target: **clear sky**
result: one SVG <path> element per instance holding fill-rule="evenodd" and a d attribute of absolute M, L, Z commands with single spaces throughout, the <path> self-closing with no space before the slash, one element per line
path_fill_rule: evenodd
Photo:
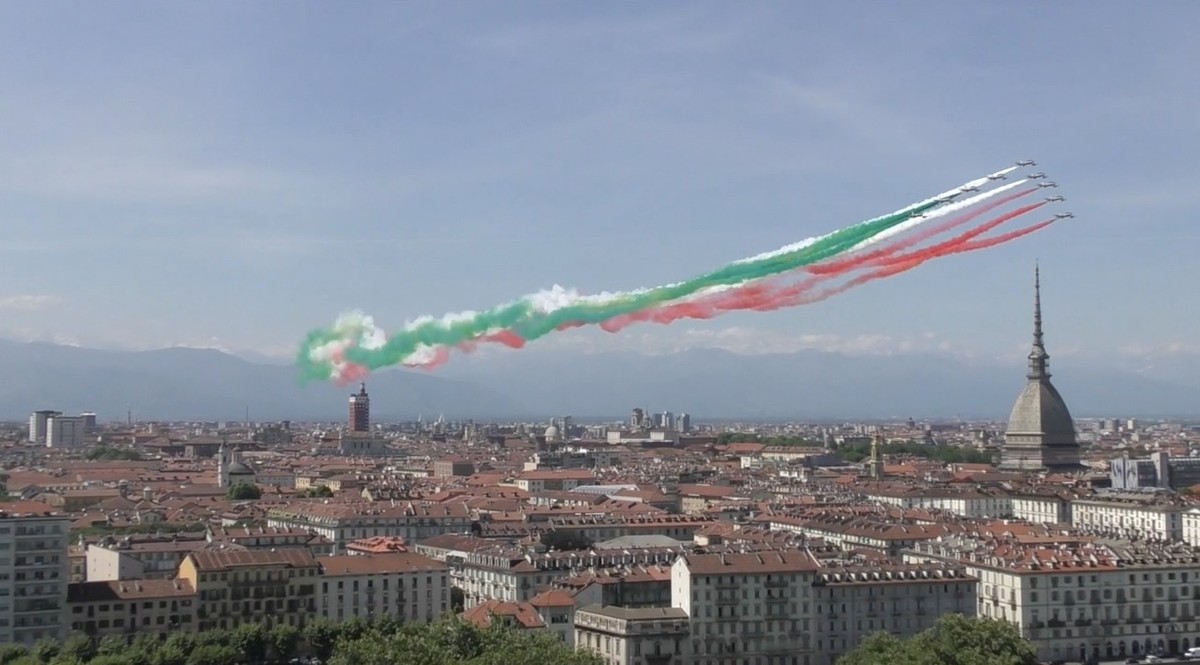
<path fill-rule="evenodd" d="M 1200 157 L 1200 2 L 945 2 L 761 3 L 267 2 L 15 2 L 0 4 L 0 336 L 132 348 L 186 344 L 291 355 L 308 329 L 329 324 L 341 311 L 361 307 L 390 329 L 417 315 L 483 308 L 556 283 L 588 291 L 624 289 L 682 279 L 722 264 L 873 216 L 1028 157 L 1057 181 L 1077 219 L 989 252 L 950 258 L 811 307 L 610 335 L 576 331 L 538 343 L 550 348 L 647 350 L 714 345 L 746 351 L 824 348 L 867 353 L 934 348 L 989 359 L 1027 350 L 1033 263 L 1042 262 L 1050 354 L 1151 355 L 1200 352 L 1196 302 Z"/>

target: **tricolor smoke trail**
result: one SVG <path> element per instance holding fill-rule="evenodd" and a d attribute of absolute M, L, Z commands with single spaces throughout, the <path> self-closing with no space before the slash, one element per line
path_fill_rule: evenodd
<path fill-rule="evenodd" d="M 905 272 L 935 258 L 975 251 L 1013 240 L 1050 225 L 1054 219 L 990 238 L 979 237 L 1048 203 L 1026 204 L 980 223 L 977 219 L 1039 190 L 1024 179 L 989 188 L 993 183 L 1015 170 L 1015 166 L 972 181 L 956 188 L 864 222 L 735 262 L 687 281 L 638 290 L 585 295 L 557 286 L 484 311 L 448 314 L 438 319 L 426 316 L 411 321 L 395 334 L 388 337 L 369 316 L 356 312 L 340 316 L 331 328 L 310 331 L 296 360 L 305 378 L 346 382 L 359 379 L 373 369 L 396 365 L 435 367 L 449 360 L 452 350 L 469 352 L 482 343 L 521 348 L 528 342 L 557 331 L 593 324 L 613 333 L 634 322 L 668 323 L 684 318 L 703 319 L 738 310 L 766 311 L 816 302 L 868 282 Z M 922 243 L 972 222 L 977 225 L 947 240 L 923 247 Z"/>

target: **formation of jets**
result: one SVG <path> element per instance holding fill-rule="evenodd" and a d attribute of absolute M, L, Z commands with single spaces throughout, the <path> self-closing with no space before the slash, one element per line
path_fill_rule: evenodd
<path fill-rule="evenodd" d="M 1016 167 L 1017 166 L 1023 167 L 1028 166 L 1033 166 L 1037 163 L 1033 160 L 1022 160 L 1015 162 Z"/>
<path fill-rule="evenodd" d="M 1065 198 L 1062 196 L 1054 196 L 1050 197 L 1046 197 L 1045 201 L 1050 202 L 1058 202 L 1065 201 Z"/>
<path fill-rule="evenodd" d="M 1058 219 L 1070 218 L 1074 218 L 1074 217 L 1073 213 L 1068 212 L 1066 213 L 1059 213 L 1054 216 Z"/>

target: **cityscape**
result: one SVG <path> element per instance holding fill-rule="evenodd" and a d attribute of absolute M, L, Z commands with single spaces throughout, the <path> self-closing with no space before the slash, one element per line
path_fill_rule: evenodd
<path fill-rule="evenodd" d="M 0 665 L 1100 665 L 1200 661 L 1200 319 L 1190 297 L 1198 282 L 1196 155 L 1200 150 L 1200 4 L 1179 0 L 1150 3 L 760 3 L 330 2 L 82 3 L 0 2 L 0 544 Z"/>
<path fill-rule="evenodd" d="M 1035 279 L 1028 373 L 1007 422 L 706 423 L 702 415 L 634 407 L 625 422 L 585 423 L 564 415 L 541 422 L 373 421 L 367 383 L 350 390 L 342 422 L 133 422 L 39 408 L 6 432 L 2 550 L 7 550 L 1 640 L 28 647 L 80 633 L 93 640 L 233 629 L 251 623 L 294 626 L 390 616 L 424 624 L 454 612 L 468 622 L 550 634 L 570 648 L 594 652 L 607 663 L 835 663 L 874 633 L 913 637 L 949 614 L 1006 622 L 1045 659 L 1096 662 L 1157 654 L 1186 654 L 1200 644 L 1200 472 L 1200 424 L 1116 417 L 1077 421 L 1051 380 L 1039 281 Z"/>

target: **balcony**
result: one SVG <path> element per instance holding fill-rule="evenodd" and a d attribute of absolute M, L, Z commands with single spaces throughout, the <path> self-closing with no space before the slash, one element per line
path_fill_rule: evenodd
<path fill-rule="evenodd" d="M 1066 622 L 1062 620 L 1056 619 L 1052 619 L 1047 621 L 1047 625 L 1052 628 L 1062 628 L 1066 626 Z"/>
<path fill-rule="evenodd" d="M 1045 623 L 1041 621 L 1031 621 L 1027 626 L 1028 628 L 1035 629 L 1039 629 L 1044 627 Z"/>
<path fill-rule="evenodd" d="M 1074 625 L 1078 627 L 1087 626 L 1092 624 L 1092 620 L 1088 619 L 1078 619 L 1074 621 Z"/>
<path fill-rule="evenodd" d="M 770 588 L 783 588 L 788 586 L 788 582 L 785 580 L 767 580 L 764 584 L 765 587 Z"/>

